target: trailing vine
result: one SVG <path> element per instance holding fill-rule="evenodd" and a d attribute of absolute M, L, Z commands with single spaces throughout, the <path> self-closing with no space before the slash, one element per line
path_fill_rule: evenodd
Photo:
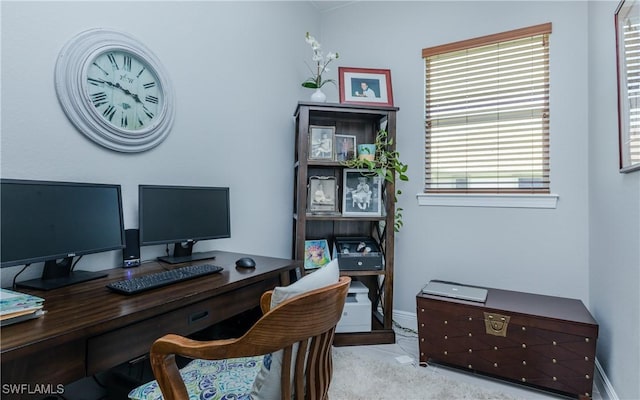
<path fill-rule="evenodd" d="M 374 160 L 369 160 L 362 158 L 355 158 L 347 161 L 343 161 L 342 164 L 350 168 L 358 169 L 362 170 L 361 174 L 372 177 L 376 176 L 383 177 L 386 182 L 394 183 L 395 176 L 401 181 L 409 181 L 407 173 L 408 165 L 404 164 L 400 159 L 400 153 L 396 150 L 391 150 L 393 147 L 393 138 L 389 138 L 387 130 L 380 130 L 377 134 L 375 140 L 375 155 Z M 394 231 L 398 232 L 403 225 L 402 214 L 403 208 L 396 208 L 394 219 Z M 402 194 L 401 190 L 397 189 L 394 195 L 394 202 L 397 203 L 398 197 Z"/>

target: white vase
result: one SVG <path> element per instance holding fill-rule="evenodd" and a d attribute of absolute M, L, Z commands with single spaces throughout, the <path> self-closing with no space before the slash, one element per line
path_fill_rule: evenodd
<path fill-rule="evenodd" d="M 326 102 L 326 94 L 323 93 L 321 89 L 322 88 L 318 88 L 312 93 L 311 97 L 311 101 L 316 102 Z"/>

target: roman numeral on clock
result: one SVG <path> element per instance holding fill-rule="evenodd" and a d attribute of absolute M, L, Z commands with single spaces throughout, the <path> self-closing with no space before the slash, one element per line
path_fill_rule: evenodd
<path fill-rule="evenodd" d="M 92 78 L 88 78 L 87 81 L 91 84 L 95 86 L 103 86 L 104 82 L 104 81 Z"/>
<path fill-rule="evenodd" d="M 101 106 L 102 105 L 108 103 L 107 98 L 107 94 L 104 92 L 98 92 L 90 95 L 91 99 L 91 100 L 96 108 Z"/>
<path fill-rule="evenodd" d="M 121 119 L 121 127 L 126 128 L 128 125 L 128 119 L 126 115 L 124 114 L 122 114 Z"/>
<path fill-rule="evenodd" d="M 158 104 L 158 98 L 154 96 L 148 95 L 145 97 L 145 101 L 150 102 L 148 103 Z"/>
<path fill-rule="evenodd" d="M 150 82 L 142 85 L 146 89 L 148 89 L 155 86 L 156 85 L 155 82 Z"/>
<path fill-rule="evenodd" d="M 143 107 L 143 109 L 146 115 L 151 119 L 153 119 L 154 115 L 154 114 L 145 107 Z"/>
<path fill-rule="evenodd" d="M 109 53 L 108 56 L 107 56 L 113 68 L 114 68 L 117 70 L 119 70 L 119 67 L 115 58 L 113 54 L 111 53 Z"/>
<path fill-rule="evenodd" d="M 124 55 L 123 60 L 124 58 L 124 67 L 123 65 L 124 70 L 130 72 L 131 70 L 131 57 L 127 55 Z"/>
<path fill-rule="evenodd" d="M 101 66 L 94 62 L 93 65 L 102 71 L 105 75 L 109 75 L 109 73 L 101 67 Z"/>
<path fill-rule="evenodd" d="M 111 105 L 103 112 L 103 116 L 109 120 L 110 121 L 112 120 L 114 115 L 116 111 L 115 107 L 112 105 Z"/>

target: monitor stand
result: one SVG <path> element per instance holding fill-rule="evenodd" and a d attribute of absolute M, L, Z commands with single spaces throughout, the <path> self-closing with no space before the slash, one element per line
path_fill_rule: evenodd
<path fill-rule="evenodd" d="M 88 281 L 105 277 L 109 274 L 104 272 L 84 271 L 71 271 L 73 257 L 66 257 L 59 262 L 56 260 L 50 260 L 45 262 L 41 278 L 32 279 L 26 281 L 16 282 L 16 287 L 40 290 L 50 290 Z"/>
<path fill-rule="evenodd" d="M 217 251 L 211 251 L 205 252 L 193 253 L 189 255 L 177 256 L 166 256 L 158 257 L 158 260 L 166 263 L 173 264 L 195 261 L 210 259 L 215 259 Z"/>
<path fill-rule="evenodd" d="M 169 256 L 164 256 L 158 257 L 158 260 L 166 263 L 173 264 L 210 259 L 214 259 L 216 257 L 217 251 L 201 252 L 196 253 L 192 252 L 195 242 L 190 240 L 184 243 L 180 242 L 174 244 L 174 250 L 173 255 Z"/>
<path fill-rule="evenodd" d="M 65 277 L 45 279 L 39 278 L 20 282 L 16 282 L 16 287 L 40 290 L 50 290 L 72 285 L 75 284 L 105 277 L 109 274 L 105 273 L 88 271 L 74 271 L 69 274 L 70 275 Z"/>

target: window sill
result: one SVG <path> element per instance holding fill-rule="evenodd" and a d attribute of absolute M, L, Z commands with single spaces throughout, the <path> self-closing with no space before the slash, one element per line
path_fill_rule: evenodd
<path fill-rule="evenodd" d="M 440 206 L 463 207 L 487 207 L 510 208 L 532 208 L 555 209 L 559 196 L 556 194 L 429 194 L 419 193 L 417 196 L 418 206 Z"/>

